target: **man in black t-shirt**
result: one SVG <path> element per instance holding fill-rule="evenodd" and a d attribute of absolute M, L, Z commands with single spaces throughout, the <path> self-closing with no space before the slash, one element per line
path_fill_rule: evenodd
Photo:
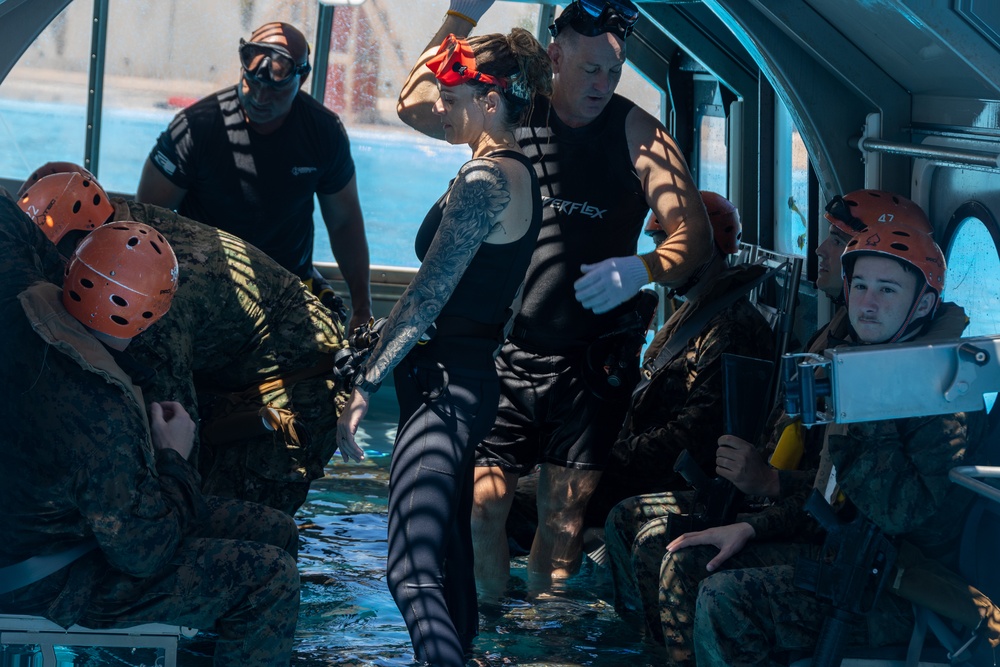
<path fill-rule="evenodd" d="M 305 281 L 321 299 L 326 285 L 313 265 L 313 194 L 317 197 L 335 257 L 349 287 L 352 308 L 350 331 L 371 316 L 368 249 L 348 138 L 339 118 L 299 88 L 309 74 L 308 45 L 300 31 L 285 23 L 267 23 L 240 44 L 241 78 L 237 85 L 214 93 L 178 113 L 158 139 L 144 166 L 135 199 L 173 209 L 184 216 L 223 229 L 255 245 Z"/>

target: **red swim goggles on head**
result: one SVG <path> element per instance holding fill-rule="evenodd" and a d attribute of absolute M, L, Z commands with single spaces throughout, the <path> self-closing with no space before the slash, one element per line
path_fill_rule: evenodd
<path fill-rule="evenodd" d="M 437 54 L 425 64 L 433 72 L 437 80 L 446 86 L 456 86 L 463 83 L 474 81 L 498 86 L 502 89 L 506 89 L 508 80 L 477 71 L 474 53 L 466 40 L 457 37 L 453 34 L 449 34 L 444 40 L 438 50 Z"/>

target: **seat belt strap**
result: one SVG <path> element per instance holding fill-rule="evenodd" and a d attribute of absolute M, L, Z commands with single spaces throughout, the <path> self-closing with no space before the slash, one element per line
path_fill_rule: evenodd
<path fill-rule="evenodd" d="M 6 567 L 0 568 L 0 595 L 21 588 L 38 581 L 64 568 L 98 546 L 96 540 L 92 539 L 62 552 L 33 557 Z"/>
<path fill-rule="evenodd" d="M 643 365 L 640 380 L 632 394 L 633 400 L 637 400 L 660 370 L 676 357 L 687 345 L 706 325 L 713 318 L 742 297 L 750 293 L 753 289 L 785 268 L 787 262 L 768 271 L 725 296 L 705 306 L 675 331 L 656 357 Z"/>

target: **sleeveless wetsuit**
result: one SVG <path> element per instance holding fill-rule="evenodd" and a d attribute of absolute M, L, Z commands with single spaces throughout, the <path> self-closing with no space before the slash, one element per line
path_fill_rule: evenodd
<path fill-rule="evenodd" d="M 496 426 L 478 450 L 477 465 L 497 466 L 523 474 L 539 462 L 583 469 L 601 470 L 626 413 L 628 389 L 621 391 L 622 400 L 611 402 L 593 395 L 584 376 L 586 345 L 612 330 L 620 316 L 634 307 L 632 300 L 601 316 L 584 308 L 576 299 L 573 284 L 582 274 L 579 265 L 634 253 L 649 208 L 629 153 L 625 129 L 625 119 L 635 104 L 615 94 L 599 117 L 584 127 L 572 128 L 562 123 L 545 98 L 537 98 L 529 125 L 516 131 L 519 144 L 535 165 L 545 205 L 543 225 L 525 281 L 523 303 L 508 340 L 497 360 L 502 395 Z"/>
<path fill-rule="evenodd" d="M 525 274 L 542 220 L 541 200 L 530 162 L 518 152 L 498 151 L 489 156 L 516 159 L 532 174 L 533 214 L 530 226 L 520 239 L 507 244 L 482 243 L 438 319 L 438 331 L 429 343 L 415 347 L 396 368 L 393 375 L 401 414 L 390 469 L 388 564 L 388 585 L 407 625 L 417 659 L 434 665 L 462 665 L 479 628 L 471 531 L 472 489 L 475 446 L 493 425 L 499 393 L 494 357 L 509 310 Z M 416 240 L 417 257 L 424 257 L 441 222 L 445 200 L 444 196 L 426 216 Z"/>

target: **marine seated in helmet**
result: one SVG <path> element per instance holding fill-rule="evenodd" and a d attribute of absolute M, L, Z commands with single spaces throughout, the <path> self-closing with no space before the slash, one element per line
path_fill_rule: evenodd
<path fill-rule="evenodd" d="M 982 412 L 941 415 L 827 426 L 815 477 L 782 487 L 774 505 L 731 524 L 683 535 L 670 543 L 660 568 L 659 597 L 662 630 L 673 665 L 707 665 L 774 664 L 786 658 L 789 651 L 812 651 L 830 607 L 792 583 L 796 558 L 819 559 L 822 547 L 822 531 L 802 507 L 813 487 L 823 493 L 837 513 L 861 512 L 885 532 L 948 567 L 954 567 L 959 533 L 972 494 L 949 482 L 948 471 L 955 465 L 974 464 L 984 422 Z M 847 244 L 842 260 L 848 316 L 848 346 L 922 340 L 936 321 L 946 264 L 941 250 L 928 235 L 898 221 L 870 225 Z M 848 626 L 844 640 L 851 646 L 876 646 L 906 642 L 912 627 L 911 603 L 901 596 L 906 591 L 893 589 L 882 595 L 871 613 Z M 960 322 L 950 333 L 957 339 L 965 324 Z M 907 382 L 904 369 L 899 381 Z"/>
<path fill-rule="evenodd" d="M 829 224 L 829 235 L 817 248 L 816 253 L 819 257 L 816 287 L 826 293 L 838 307 L 827 328 L 822 329 L 806 347 L 811 351 L 816 351 L 814 343 L 821 343 L 817 350 L 827 349 L 829 341 L 817 339 L 831 337 L 835 344 L 848 336 L 848 319 L 843 297 L 844 285 L 842 275 L 841 256 L 850 239 L 867 227 L 889 223 L 901 224 L 934 237 L 933 226 L 925 213 L 916 203 L 902 196 L 876 189 L 860 189 L 841 196 L 834 196 L 827 204 L 824 216 Z M 931 329 L 924 333 L 931 339 L 948 338 L 956 326 L 966 327 L 968 322 L 964 309 L 951 302 L 941 302 L 938 307 L 938 314 Z"/>
<path fill-rule="evenodd" d="M 50 277 L 64 263 L 39 228 L 8 199 L 0 197 L 0 312 L 9 353 L 0 356 L 0 377 L 8 388 L 0 405 L 0 417 L 7 426 L 0 457 L 0 613 L 41 615 L 67 628 L 75 623 L 92 628 L 125 627 L 154 622 L 197 627 L 218 633 L 214 664 L 232 666 L 288 664 L 297 617 L 299 581 L 295 560 L 299 540 L 294 522 L 282 512 L 243 502 L 201 495 L 198 472 L 187 460 L 193 448 L 194 423 L 181 405 L 169 399 L 151 402 L 149 412 L 132 372 L 142 366 L 131 361 L 128 350 L 170 311 L 178 282 L 178 265 L 169 243 L 157 230 L 138 222 L 117 222 L 94 229 L 72 253 L 58 285 Z"/>
<path fill-rule="evenodd" d="M 773 356 L 774 336 L 766 320 L 749 301 L 750 284 L 767 271 L 762 265 L 730 265 L 730 257 L 738 252 L 742 229 L 737 209 L 719 193 L 701 192 L 714 233 L 713 251 L 709 259 L 683 282 L 665 284 L 671 293 L 684 301 L 657 332 L 645 353 L 643 368 L 655 367 L 644 390 L 633 395 L 631 405 L 600 482 L 587 510 L 591 525 L 602 525 L 611 507 L 629 496 L 689 488 L 686 482 L 671 468 L 679 453 L 686 449 L 706 474 L 714 476 L 716 440 L 722 433 L 723 411 L 722 354 L 730 354 L 769 360 Z M 737 292 L 742 292 L 736 300 L 726 298 Z M 699 326 L 691 331 L 689 321 Z"/>
<path fill-rule="evenodd" d="M 752 284 L 766 272 L 764 265 L 729 265 L 729 258 L 740 250 L 741 226 L 738 212 L 729 200 L 713 192 L 701 192 L 714 233 L 713 254 L 687 281 L 665 286 L 685 300 L 656 334 L 645 355 L 644 368 L 653 369 L 644 390 L 634 394 L 626 420 L 612 451 L 611 460 L 587 509 L 590 525 L 604 527 L 605 545 L 615 588 L 615 606 L 621 617 L 642 628 L 641 597 L 650 598 L 646 604 L 655 616 L 655 574 L 643 573 L 643 579 L 652 582 L 651 593 L 641 594 L 631 564 L 632 542 L 647 521 L 663 514 L 691 511 L 689 484 L 672 468 L 680 453 L 685 450 L 708 477 L 715 477 L 717 439 L 723 434 L 723 353 L 767 360 L 773 358 L 774 335 L 766 320 L 748 299 Z M 658 567 L 663 545 L 653 559 Z"/>
<path fill-rule="evenodd" d="M 816 248 L 818 259 L 816 287 L 824 292 L 839 305 L 843 305 L 843 285 L 840 258 L 848 242 L 858 233 L 870 224 L 881 224 L 887 222 L 900 222 L 933 236 L 933 227 L 922 209 L 909 199 L 889 192 L 873 189 L 859 189 L 843 195 L 836 195 L 827 204 L 824 216 L 829 224 L 828 235 Z"/>
<path fill-rule="evenodd" d="M 299 279 L 256 248 L 229 233 L 185 218 L 167 209 L 108 196 L 87 171 L 71 163 L 48 163 L 30 176 L 19 194 L 18 203 L 66 257 L 87 233 L 110 220 L 136 220 L 149 224 L 170 241 L 179 262 L 178 292 L 170 312 L 132 346 L 131 355 L 152 371 L 144 381 L 145 396 L 168 396 L 181 403 L 199 426 L 193 458 L 201 472 L 206 493 L 260 502 L 292 514 L 304 502 L 311 480 L 322 476 L 324 466 L 336 450 L 335 424 L 347 395 L 346 382 L 330 374 L 334 356 L 345 347 L 345 333 L 337 317 L 312 296 Z M 263 409 L 271 427 L 265 427 L 261 413 Z"/>

